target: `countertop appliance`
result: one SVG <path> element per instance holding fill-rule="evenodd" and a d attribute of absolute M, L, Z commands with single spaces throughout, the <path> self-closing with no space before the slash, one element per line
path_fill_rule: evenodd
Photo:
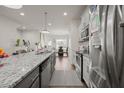
<path fill-rule="evenodd" d="M 123 28 L 124 26 L 121 27 L 121 24 L 123 24 L 122 19 L 123 14 L 122 12 L 123 6 L 109 5 L 111 6 L 93 6 L 91 7 L 90 22 L 90 47 L 90 54 L 92 62 L 91 61 L 90 78 L 90 83 L 91 87 L 124 87 L 124 66 L 123 68 L 124 62 L 124 28 Z"/>

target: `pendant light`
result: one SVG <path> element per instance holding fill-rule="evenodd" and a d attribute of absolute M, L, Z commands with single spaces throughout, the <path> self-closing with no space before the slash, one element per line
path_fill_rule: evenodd
<path fill-rule="evenodd" d="M 24 6 L 22 5 L 5 5 L 3 6 L 9 8 L 14 9 L 20 9 Z"/>
<path fill-rule="evenodd" d="M 44 15 L 44 21 L 45 19 L 44 24 L 44 28 L 41 32 L 46 34 L 50 33 L 47 29 L 47 12 L 45 12 Z"/>

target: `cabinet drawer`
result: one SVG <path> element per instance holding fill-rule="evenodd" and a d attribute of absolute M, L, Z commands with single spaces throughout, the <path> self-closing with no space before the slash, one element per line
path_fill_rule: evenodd
<path fill-rule="evenodd" d="M 38 67 L 30 73 L 21 81 L 14 87 L 18 88 L 29 88 L 32 84 L 36 78 L 39 74 L 39 67 Z"/>
<path fill-rule="evenodd" d="M 41 65 L 41 69 L 40 73 L 42 73 L 43 70 L 46 69 L 47 66 L 49 62 L 49 58 L 45 60 Z"/>
<path fill-rule="evenodd" d="M 38 79 L 36 79 L 31 87 L 32 88 L 39 88 L 39 77 L 36 78 Z"/>

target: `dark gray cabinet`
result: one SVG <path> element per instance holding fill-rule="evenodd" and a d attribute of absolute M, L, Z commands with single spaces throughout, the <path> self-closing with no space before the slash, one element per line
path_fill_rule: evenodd
<path fill-rule="evenodd" d="M 47 77 L 48 75 L 48 84 L 47 82 L 48 86 L 51 79 L 52 74 L 51 71 L 51 65 L 50 61 L 52 60 L 49 60 L 49 62 L 46 69 L 47 69 L 48 73 Z"/>
<path fill-rule="evenodd" d="M 54 68 L 56 61 L 56 57 L 54 52 L 51 56 L 51 71 L 52 75 L 55 69 L 55 66 Z"/>
<path fill-rule="evenodd" d="M 45 88 L 48 87 L 52 74 L 51 71 L 51 59 L 50 58 L 48 59 L 44 62 L 42 66 L 41 79 L 41 87 Z"/>
<path fill-rule="evenodd" d="M 37 68 L 32 71 L 32 72 L 27 75 L 25 75 L 27 76 L 14 87 L 16 88 L 27 88 L 31 87 L 33 83 L 39 75 L 39 67 L 37 67 Z"/>
<path fill-rule="evenodd" d="M 39 78 L 38 76 L 32 85 L 31 88 L 39 88 L 40 87 L 39 84 Z"/>
<path fill-rule="evenodd" d="M 49 83 L 51 79 L 53 73 L 55 69 L 54 67 L 55 65 L 55 53 L 54 53 L 43 62 L 33 70 L 24 77 L 15 87 L 16 88 L 41 88 L 39 87 L 43 88 L 47 88 L 49 85 Z"/>
<path fill-rule="evenodd" d="M 49 58 L 50 59 L 45 60 L 41 67 L 42 68 L 41 75 L 41 87 L 43 88 L 47 88 L 49 85 L 49 83 L 51 79 L 53 73 L 55 69 L 54 65 L 55 66 L 56 57 L 54 52 Z"/>
<path fill-rule="evenodd" d="M 51 67 L 49 61 L 47 65 L 46 63 L 46 65 L 41 73 L 41 87 L 46 88 L 44 87 L 48 87 L 50 80 L 51 75 L 49 74 L 51 74 L 50 71 L 51 71 L 50 68 Z M 48 60 L 47 59 L 47 61 L 48 61 Z"/>

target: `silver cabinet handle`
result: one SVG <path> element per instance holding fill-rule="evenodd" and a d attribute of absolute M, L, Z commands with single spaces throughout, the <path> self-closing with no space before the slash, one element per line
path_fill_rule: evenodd
<path fill-rule="evenodd" d="M 121 21 L 120 23 L 120 27 L 124 27 L 124 21 Z"/>

